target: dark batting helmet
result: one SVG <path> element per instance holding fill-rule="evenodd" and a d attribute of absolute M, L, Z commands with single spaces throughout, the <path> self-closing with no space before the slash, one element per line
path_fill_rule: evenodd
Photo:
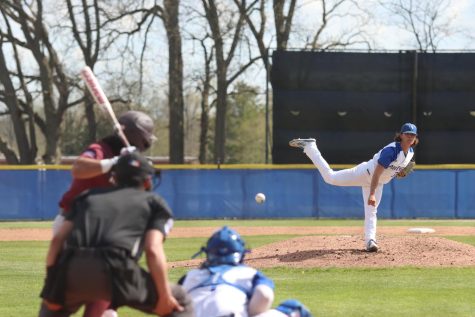
<path fill-rule="evenodd" d="M 118 121 L 122 125 L 124 133 L 131 145 L 135 146 L 138 150 L 142 152 L 150 148 L 152 141 L 156 139 L 153 133 L 154 126 L 153 121 L 148 115 L 142 112 L 138 111 L 127 111 L 119 117 Z"/>
<path fill-rule="evenodd" d="M 119 186 L 123 186 L 136 187 L 142 185 L 147 179 L 151 177 L 155 174 L 155 170 L 153 166 L 149 161 L 149 160 L 137 152 L 133 152 L 120 156 L 118 161 L 113 170 L 115 179 Z"/>
<path fill-rule="evenodd" d="M 202 247 L 200 251 L 192 257 L 197 256 L 203 252 L 205 252 L 207 258 L 204 264 L 206 266 L 214 266 L 226 264 L 231 265 L 237 265 L 243 262 L 245 253 L 250 252 L 245 247 L 245 242 L 237 232 L 225 226 L 217 231 L 208 239 L 206 247 Z"/>

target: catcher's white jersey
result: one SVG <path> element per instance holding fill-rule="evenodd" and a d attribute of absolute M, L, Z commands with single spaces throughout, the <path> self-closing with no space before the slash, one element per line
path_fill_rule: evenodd
<path fill-rule="evenodd" d="M 189 271 L 181 282 L 182 285 L 192 298 L 196 316 L 199 317 L 218 317 L 223 316 L 248 317 L 247 307 L 250 299 L 256 286 L 262 284 L 274 288 L 273 282 L 259 271 L 246 265 L 231 266 L 226 264 L 218 266 L 196 269 Z"/>
<path fill-rule="evenodd" d="M 263 313 L 259 314 L 253 317 L 288 317 L 290 316 L 278 310 L 274 309 L 271 309 Z M 297 316 L 301 314 L 296 313 L 293 315 Z M 294 317 L 295 316 L 291 316 L 289 317 Z"/>
<path fill-rule="evenodd" d="M 395 177 L 399 172 L 407 166 L 413 157 L 414 153 L 412 146 L 409 150 L 407 154 L 404 153 L 399 142 L 392 142 L 386 146 L 377 153 L 374 156 L 371 160 L 365 163 L 366 167 L 371 177 L 375 168 L 378 163 L 385 168 L 379 180 L 379 183 L 384 184 L 388 183 L 391 179 Z"/>

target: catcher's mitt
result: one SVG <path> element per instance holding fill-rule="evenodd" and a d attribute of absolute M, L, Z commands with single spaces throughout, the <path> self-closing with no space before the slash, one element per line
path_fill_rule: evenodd
<path fill-rule="evenodd" d="M 406 167 L 399 172 L 396 176 L 398 178 L 403 178 L 407 176 L 412 172 L 413 172 L 415 165 L 415 161 L 410 161 Z"/>

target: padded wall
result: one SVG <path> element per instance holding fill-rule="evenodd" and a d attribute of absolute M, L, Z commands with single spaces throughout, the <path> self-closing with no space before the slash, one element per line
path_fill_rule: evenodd
<path fill-rule="evenodd" d="M 273 93 L 273 162 L 278 164 L 285 163 L 307 163 L 308 159 L 287 146 L 290 139 L 298 137 L 315 137 L 326 159 L 332 164 L 351 164 L 367 160 L 382 147 L 391 141 L 403 122 L 415 122 L 419 127 L 421 143 L 416 152 L 416 162 L 423 164 L 448 163 L 475 163 L 475 147 L 466 146 L 475 136 L 475 54 L 465 53 L 436 54 L 408 52 L 394 53 L 360 53 L 276 51 L 273 55 L 271 78 Z"/>
<path fill-rule="evenodd" d="M 162 185 L 156 190 L 167 200 L 177 219 L 244 218 L 302 218 L 306 217 L 329 218 L 363 218 L 363 199 L 361 189 L 356 187 L 337 187 L 326 184 L 316 169 L 292 169 L 228 169 L 166 170 L 162 171 Z M 381 218 L 475 218 L 475 170 L 417 170 L 406 179 L 393 181 L 384 187 L 382 200 L 378 213 Z M 58 211 L 57 203 L 69 184 L 71 175 L 69 171 L 46 171 L 0 170 L 0 200 L 0 220 L 27 219 L 53 219 Z M 258 204 L 253 200 L 257 192 L 264 192 L 267 198 L 265 204 Z"/>

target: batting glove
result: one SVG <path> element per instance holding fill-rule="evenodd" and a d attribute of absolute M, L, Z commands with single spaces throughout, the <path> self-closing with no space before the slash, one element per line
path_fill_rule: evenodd
<path fill-rule="evenodd" d="M 137 149 L 135 146 L 129 146 L 127 147 L 123 147 L 120 152 L 120 155 L 125 155 L 130 154 L 138 150 Z"/>
<path fill-rule="evenodd" d="M 101 170 L 103 174 L 108 173 L 117 162 L 119 158 L 120 157 L 116 156 L 115 157 L 108 159 L 104 159 L 100 160 L 100 162 Z"/>

